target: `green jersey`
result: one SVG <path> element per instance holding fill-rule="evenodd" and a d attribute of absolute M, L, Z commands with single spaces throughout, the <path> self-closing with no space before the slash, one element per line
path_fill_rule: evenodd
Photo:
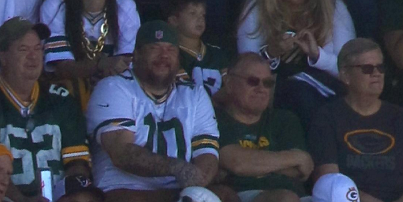
<path fill-rule="evenodd" d="M 256 124 L 247 125 L 239 122 L 233 118 L 223 109 L 216 109 L 216 114 L 220 136 L 219 142 L 221 148 L 233 144 L 238 144 L 245 148 L 260 150 L 274 151 L 278 151 L 294 149 L 305 149 L 305 142 L 302 128 L 297 117 L 291 113 L 287 111 L 275 109 L 270 111 L 268 110 L 263 113 L 261 119 Z M 291 190 L 300 195 L 304 195 L 304 190 L 302 184 L 284 175 L 273 173 L 269 173 L 265 176 L 251 177 L 241 177 L 230 173 L 227 179 L 227 184 L 237 191 L 256 190 L 287 189 Z"/>
<path fill-rule="evenodd" d="M 40 185 L 37 176 L 39 168 L 51 168 L 55 183 L 63 177 L 63 166 L 72 160 L 79 159 L 89 160 L 89 155 L 88 148 L 85 144 L 86 127 L 84 118 L 78 105 L 65 88 L 54 85 L 44 85 L 36 83 L 31 96 L 32 102 L 28 105 L 20 100 L 8 85 L 0 78 L 0 143 L 5 144 L 14 156 L 13 167 L 12 181 L 24 195 L 29 196 L 36 195 L 40 189 Z"/>
<path fill-rule="evenodd" d="M 178 75 L 179 78 L 187 80 L 188 79 L 199 85 L 203 85 L 210 96 L 214 94 L 221 88 L 222 82 L 222 73 L 224 73 L 228 65 L 228 59 L 222 50 L 218 47 L 207 44 L 205 45 L 201 45 L 205 47 L 205 53 L 202 58 L 198 58 L 182 49 L 180 49 L 180 63 L 182 70 Z"/>

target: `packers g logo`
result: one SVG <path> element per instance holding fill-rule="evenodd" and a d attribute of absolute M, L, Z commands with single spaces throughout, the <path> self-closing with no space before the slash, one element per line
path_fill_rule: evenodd
<path fill-rule="evenodd" d="M 350 149 L 359 154 L 367 154 L 371 155 L 382 154 L 386 153 L 394 147 L 395 143 L 395 138 L 391 135 L 381 131 L 374 129 L 370 129 L 368 130 L 357 130 L 346 133 L 344 137 L 344 141 Z"/>
<path fill-rule="evenodd" d="M 346 195 L 347 200 L 353 202 L 358 202 L 359 196 L 358 191 L 354 188 L 356 187 L 352 187 L 350 188 L 349 189 L 349 190 Z"/>

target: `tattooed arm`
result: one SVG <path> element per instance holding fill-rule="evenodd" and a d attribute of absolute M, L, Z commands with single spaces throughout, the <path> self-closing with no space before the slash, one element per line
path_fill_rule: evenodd
<path fill-rule="evenodd" d="M 206 185 L 212 182 L 214 177 L 217 175 L 218 171 L 218 164 L 219 166 L 218 160 L 216 156 L 212 154 L 203 154 L 193 159 L 193 164 L 196 166 L 203 172 L 204 178 Z"/>
<path fill-rule="evenodd" d="M 195 164 L 192 164 L 180 159 L 159 155 L 154 153 L 143 147 L 133 144 L 134 140 L 133 132 L 126 130 L 119 130 L 115 131 L 102 133 L 101 140 L 103 148 L 108 154 L 115 166 L 125 171 L 139 176 L 148 177 L 175 176 L 181 187 L 196 186 L 206 186 L 210 181 L 212 177 L 210 177 L 211 163 L 199 163 L 207 158 L 207 162 L 211 162 L 209 155 L 201 155 L 194 159 Z"/>

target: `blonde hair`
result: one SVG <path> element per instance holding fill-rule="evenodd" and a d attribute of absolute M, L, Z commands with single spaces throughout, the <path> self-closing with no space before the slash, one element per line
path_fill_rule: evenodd
<path fill-rule="evenodd" d="M 256 7 L 258 11 L 258 17 L 257 28 L 252 33 L 248 33 L 250 37 L 255 38 L 260 35 L 262 35 L 266 43 L 273 46 L 280 40 L 286 31 L 292 31 L 299 32 L 302 28 L 310 30 L 313 34 L 319 46 L 323 46 L 327 41 L 328 37 L 331 36 L 333 28 L 333 17 L 335 5 L 333 0 L 306 0 L 306 3 L 297 11 L 291 12 L 284 0 L 250 0 L 244 7 L 244 14 L 239 21 L 242 23 L 253 8 Z M 293 22 L 292 16 L 298 16 L 298 20 Z"/>

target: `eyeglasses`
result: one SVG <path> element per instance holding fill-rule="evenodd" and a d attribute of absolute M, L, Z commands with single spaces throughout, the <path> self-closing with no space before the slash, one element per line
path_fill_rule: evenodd
<path fill-rule="evenodd" d="M 361 65 L 353 65 L 349 67 L 357 67 L 361 68 L 362 73 L 365 74 L 373 74 L 375 68 L 377 68 L 378 72 L 382 74 L 385 73 L 386 69 L 385 65 L 383 64 L 376 65 L 368 64 L 365 64 Z"/>
<path fill-rule="evenodd" d="M 253 76 L 245 77 L 241 75 L 231 73 L 230 75 L 235 76 L 240 78 L 245 79 L 247 84 L 252 87 L 256 87 L 257 86 L 262 82 L 264 87 L 268 89 L 274 87 L 275 83 L 275 80 L 271 79 L 272 78 L 261 79 L 257 77 Z"/>

